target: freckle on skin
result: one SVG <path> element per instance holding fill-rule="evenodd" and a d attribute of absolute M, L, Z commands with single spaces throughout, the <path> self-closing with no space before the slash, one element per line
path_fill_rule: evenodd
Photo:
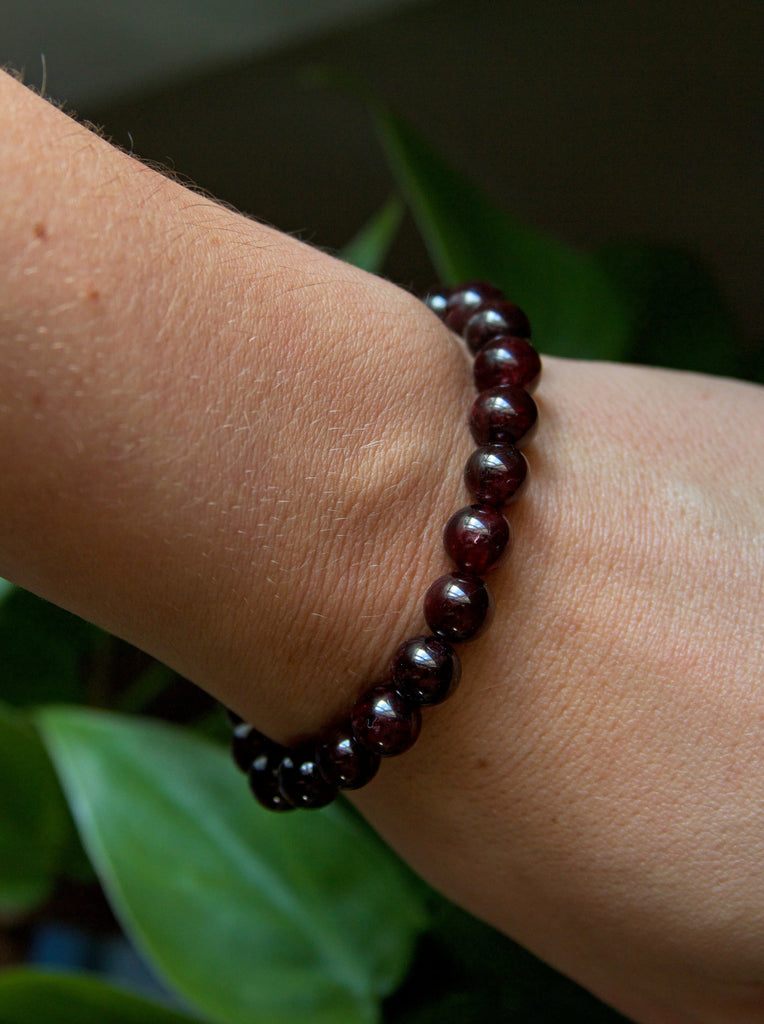
<path fill-rule="evenodd" d="M 47 238 L 47 230 L 46 226 L 43 221 L 39 221 L 34 224 L 33 230 L 34 236 L 38 239 L 42 240 Z"/>

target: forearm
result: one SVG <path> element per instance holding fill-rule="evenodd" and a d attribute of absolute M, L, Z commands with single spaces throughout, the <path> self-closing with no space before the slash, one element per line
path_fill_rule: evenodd
<path fill-rule="evenodd" d="M 406 294 L 183 189 L 113 150 L 10 81 L 0 79 L 0 180 L 3 190 L 0 305 L 0 572 L 125 636 L 188 675 L 280 740 L 316 731 L 379 676 L 396 644 L 422 627 L 420 596 L 446 565 L 438 537 L 448 515 L 467 501 L 460 472 L 471 446 L 464 419 L 472 394 L 464 352 L 437 320 Z M 387 763 L 357 799 L 377 828 L 433 883 L 629 1013 L 649 1021 L 756 1020 L 762 1004 L 762 882 L 761 509 L 764 498 L 757 439 L 764 431 L 762 393 L 750 386 L 641 369 L 547 360 L 540 392 L 541 430 L 530 452 L 533 479 L 528 497 L 512 509 L 517 552 L 494 577 L 497 617 L 487 637 L 463 648 L 464 681 L 452 701 L 435 711 L 411 753 Z"/>
<path fill-rule="evenodd" d="M 397 636 L 418 623 L 418 594 L 441 560 L 436 531 L 429 553 L 410 558 L 432 515 L 443 516 L 459 492 L 459 471 L 450 462 L 468 450 L 461 411 L 469 378 L 461 351 L 429 313 L 399 290 L 195 195 L 120 153 L 5 76 L 1 79 L 3 205 L 0 261 L 9 271 L 0 283 L 0 508 L 0 573 L 128 637 L 255 718 L 261 726 L 283 736 L 317 726 L 382 667 Z"/>

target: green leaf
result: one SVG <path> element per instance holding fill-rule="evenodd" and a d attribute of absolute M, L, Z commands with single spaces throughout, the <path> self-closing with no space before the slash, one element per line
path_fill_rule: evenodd
<path fill-rule="evenodd" d="M 82 659 L 103 644 L 106 635 L 96 627 L 20 588 L 15 588 L 0 604 L 0 699 L 18 706 L 65 701 L 78 702 L 84 700 L 84 685 L 82 673 Z"/>
<path fill-rule="evenodd" d="M 51 708 L 39 714 L 42 730 L 92 861 L 113 906 L 127 932 L 170 985 L 217 1022 L 248 1024 L 262 1020 L 272 1024 L 357 1024 L 378 1020 L 378 1000 L 396 987 L 408 968 L 416 935 L 427 923 L 419 885 L 371 832 L 338 805 L 324 811 L 276 815 L 257 807 L 223 749 L 187 732 L 153 722 L 73 708 Z"/>
<path fill-rule="evenodd" d="M 68 814 L 58 782 L 49 759 L 36 732 L 22 716 L 0 704 L 0 915 L 14 917 L 33 910 L 43 902 L 51 891 L 57 866 L 68 832 Z"/>
<path fill-rule="evenodd" d="M 714 278 L 700 262 L 688 253 L 666 246 L 626 243 L 602 247 L 597 254 L 600 264 L 629 308 L 633 329 L 628 352 L 629 359 L 633 361 L 709 373 L 737 376 L 744 372 L 742 350 L 731 313 Z"/>
<path fill-rule="evenodd" d="M 9 595 L 15 591 L 15 585 L 0 577 L 0 602 L 4 601 Z"/>
<path fill-rule="evenodd" d="M 17 969 L 0 974 L 0 1021 L 4 1024 L 198 1024 L 198 1018 L 193 1018 L 113 987 L 88 976 L 47 973 L 23 969 Z"/>
<path fill-rule="evenodd" d="M 632 333 L 626 306 L 595 258 L 525 226 L 500 209 L 469 180 L 440 157 L 408 123 L 384 109 L 377 114 L 380 133 L 392 170 L 415 218 L 443 284 L 452 285 L 468 279 L 486 279 L 498 285 L 527 312 L 534 326 L 534 339 L 543 351 L 567 356 L 618 359 L 624 355 Z"/>
<path fill-rule="evenodd" d="M 404 204 L 399 196 L 395 193 L 385 204 L 361 229 L 358 233 L 342 250 L 339 255 L 343 260 L 371 273 L 379 273 L 400 227 L 405 210 Z"/>

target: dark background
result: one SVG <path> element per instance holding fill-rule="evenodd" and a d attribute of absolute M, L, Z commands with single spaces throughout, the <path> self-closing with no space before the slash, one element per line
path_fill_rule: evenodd
<path fill-rule="evenodd" d="M 226 58 L 210 43 L 211 57 L 168 67 L 165 81 L 154 70 L 143 89 L 138 75 L 120 88 L 85 90 L 47 42 L 48 91 L 100 125 L 121 145 L 169 167 L 220 198 L 261 219 L 327 247 L 341 247 L 388 196 L 392 184 L 367 111 L 357 95 L 306 85 L 304 69 L 319 65 L 351 72 L 424 130 L 440 150 L 524 220 L 580 245 L 633 238 L 681 245 L 696 254 L 714 271 L 748 345 L 761 343 L 762 304 L 760 277 L 763 234 L 760 53 L 764 52 L 764 8 L 754 0 L 694 0 L 598 2 L 594 0 L 447 0 L 400 4 L 385 12 L 359 1 L 352 18 L 337 18 L 330 28 L 271 44 L 254 57 Z M 388 266 L 389 277 L 418 288 L 429 285 L 433 273 L 412 225 L 408 224 Z M 110 46 L 120 55 L 126 40 L 97 25 L 97 48 L 90 51 L 80 37 L 77 50 L 108 68 Z M 25 55 L 7 57 L 27 64 L 27 80 L 40 80 L 39 60 L 28 32 Z M 174 29 L 166 12 L 160 27 L 170 40 Z"/>

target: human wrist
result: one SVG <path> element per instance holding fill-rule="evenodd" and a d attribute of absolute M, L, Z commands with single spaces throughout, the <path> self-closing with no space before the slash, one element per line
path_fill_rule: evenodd
<path fill-rule="evenodd" d="M 511 512 L 516 540 L 515 554 L 496 577 L 497 614 L 491 632 L 465 652 L 464 683 L 410 752 L 353 799 L 392 846 L 432 884 L 628 1013 L 646 1017 L 650 1000 L 668 1007 L 714 1005 L 712 978 L 759 981 L 762 945 L 760 894 L 754 883 L 763 847 L 756 809 L 761 805 L 761 474 L 752 471 L 764 408 L 761 389 L 739 383 L 642 368 L 546 358 L 539 400 L 541 427 L 531 452 L 532 490 Z M 723 925 L 733 907 L 736 928 Z M 674 1020 L 671 1009 L 655 1020 Z"/>
<path fill-rule="evenodd" d="M 471 404 L 468 427 L 477 446 L 467 462 L 462 476 L 473 503 L 450 516 L 443 532 L 443 546 L 453 565 L 428 586 L 422 608 L 427 630 L 399 644 L 381 681 L 366 687 L 349 712 L 346 705 L 317 736 L 299 740 L 289 747 L 274 741 L 232 712 L 234 731 L 232 753 L 237 766 L 247 773 L 254 796 L 262 805 L 273 811 L 324 807 L 340 789 L 359 789 L 374 778 L 381 758 L 403 754 L 416 742 L 421 726 L 421 707 L 440 704 L 456 690 L 462 670 L 455 648 L 481 634 L 492 618 L 493 598 L 482 577 L 511 550 L 511 528 L 501 510 L 519 494 L 526 477 L 527 463 L 515 446 L 526 447 L 535 432 L 537 409 L 530 395 L 542 371 L 539 356 L 528 340 L 531 328 L 524 313 L 491 284 L 472 282 L 427 296 L 426 305 L 453 330 L 459 332 L 476 358 L 472 373 L 479 393 Z"/>
<path fill-rule="evenodd" d="M 4 379 L 3 516 L 0 549 L 5 574 L 146 648 L 282 735 L 313 726 L 361 682 L 354 674 L 376 671 L 415 613 L 423 584 L 441 565 L 437 534 L 458 490 L 468 373 L 466 359 L 447 331 L 412 296 L 182 189 L 113 149 L 17 84 L 2 81 L 15 106 L 3 178 L 14 194 L 13 216 L 0 242 L 11 255 L 14 274 L 2 294 Z M 57 153 L 57 162 L 39 160 L 30 179 L 21 140 L 31 130 L 35 146 Z M 286 635 L 300 637 L 300 659 L 284 656 Z M 430 556 L 419 551 L 421 536 L 433 535 Z"/>
<path fill-rule="evenodd" d="M 319 381 L 322 393 L 309 400 L 318 418 L 294 435 L 289 455 L 296 463 L 291 491 L 276 487 L 274 498 L 292 519 L 271 578 L 269 604 L 284 601 L 284 586 L 296 602 L 275 627 L 297 642 L 301 658 L 280 675 L 279 685 L 254 687 L 249 672 L 242 672 L 232 706 L 282 742 L 316 733 L 385 670 L 392 652 L 402 638 L 421 626 L 421 598 L 427 584 L 448 565 L 439 542 L 444 521 L 464 501 L 461 471 L 470 447 L 465 414 L 470 396 L 469 366 L 458 343 L 416 299 L 374 280 L 370 287 L 349 268 L 340 268 L 341 289 L 331 299 L 330 331 L 315 334 L 318 361 L 308 363 L 314 386 Z M 263 648 L 250 632 L 250 663 L 258 664 Z M 242 606 L 239 634 L 245 637 L 248 611 Z M 318 312 L 316 326 L 327 322 Z M 283 431 L 278 443 L 289 445 Z M 377 302 L 380 285 L 384 302 Z"/>

